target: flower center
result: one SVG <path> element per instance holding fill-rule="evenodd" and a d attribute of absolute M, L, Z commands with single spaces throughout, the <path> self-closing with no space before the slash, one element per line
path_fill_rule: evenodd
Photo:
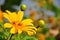
<path fill-rule="evenodd" d="M 12 22 L 12 25 L 16 25 L 16 23 L 14 22 Z"/>
<path fill-rule="evenodd" d="M 12 21 L 12 25 L 15 26 L 22 26 L 22 24 L 21 23 L 13 22 Z"/>
<path fill-rule="evenodd" d="M 18 26 L 22 26 L 22 24 L 20 23 L 18 23 Z"/>

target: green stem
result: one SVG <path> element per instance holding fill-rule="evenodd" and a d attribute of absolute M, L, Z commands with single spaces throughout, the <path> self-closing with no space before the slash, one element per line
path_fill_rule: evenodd
<path fill-rule="evenodd" d="M 10 36 L 9 35 L 8 40 L 10 40 L 12 35 L 11 33 Z"/>
<path fill-rule="evenodd" d="M 18 39 L 20 40 L 20 34 L 18 34 Z"/>

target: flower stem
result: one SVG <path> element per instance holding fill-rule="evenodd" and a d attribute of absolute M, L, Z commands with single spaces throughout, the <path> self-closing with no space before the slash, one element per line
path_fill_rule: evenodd
<path fill-rule="evenodd" d="M 20 40 L 20 35 L 18 33 L 18 39 Z"/>
<path fill-rule="evenodd" d="M 8 40 L 10 40 L 12 36 L 12 34 L 10 34 L 10 37 L 9 35 Z"/>

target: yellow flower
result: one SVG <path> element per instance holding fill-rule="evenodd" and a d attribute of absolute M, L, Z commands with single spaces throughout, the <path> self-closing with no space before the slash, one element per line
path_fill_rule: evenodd
<path fill-rule="evenodd" d="M 4 21 L 3 20 L 3 13 L 0 8 L 0 22 Z"/>
<path fill-rule="evenodd" d="M 21 20 L 23 19 L 23 14 L 24 16 L 23 12 L 24 13 L 23 11 L 18 11 L 18 14 L 15 13 L 17 12 L 11 12 L 7 10 L 5 11 L 8 13 L 4 13 L 4 17 L 8 19 L 10 23 L 6 23 L 4 24 L 4 28 L 11 28 L 10 33 L 13 34 L 18 33 L 19 34 L 23 33 L 21 32 L 24 31 L 28 33 L 28 35 L 32 35 L 35 34 L 37 29 L 36 29 L 32 23 L 33 21 L 30 19 Z"/>

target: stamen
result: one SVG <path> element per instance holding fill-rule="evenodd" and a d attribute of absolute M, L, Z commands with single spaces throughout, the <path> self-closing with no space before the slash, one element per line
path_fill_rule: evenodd
<path fill-rule="evenodd" d="M 18 26 L 22 26 L 21 22 L 20 24 L 19 22 Z"/>
<path fill-rule="evenodd" d="M 15 24 L 15 22 L 12 22 L 12 24 Z"/>

